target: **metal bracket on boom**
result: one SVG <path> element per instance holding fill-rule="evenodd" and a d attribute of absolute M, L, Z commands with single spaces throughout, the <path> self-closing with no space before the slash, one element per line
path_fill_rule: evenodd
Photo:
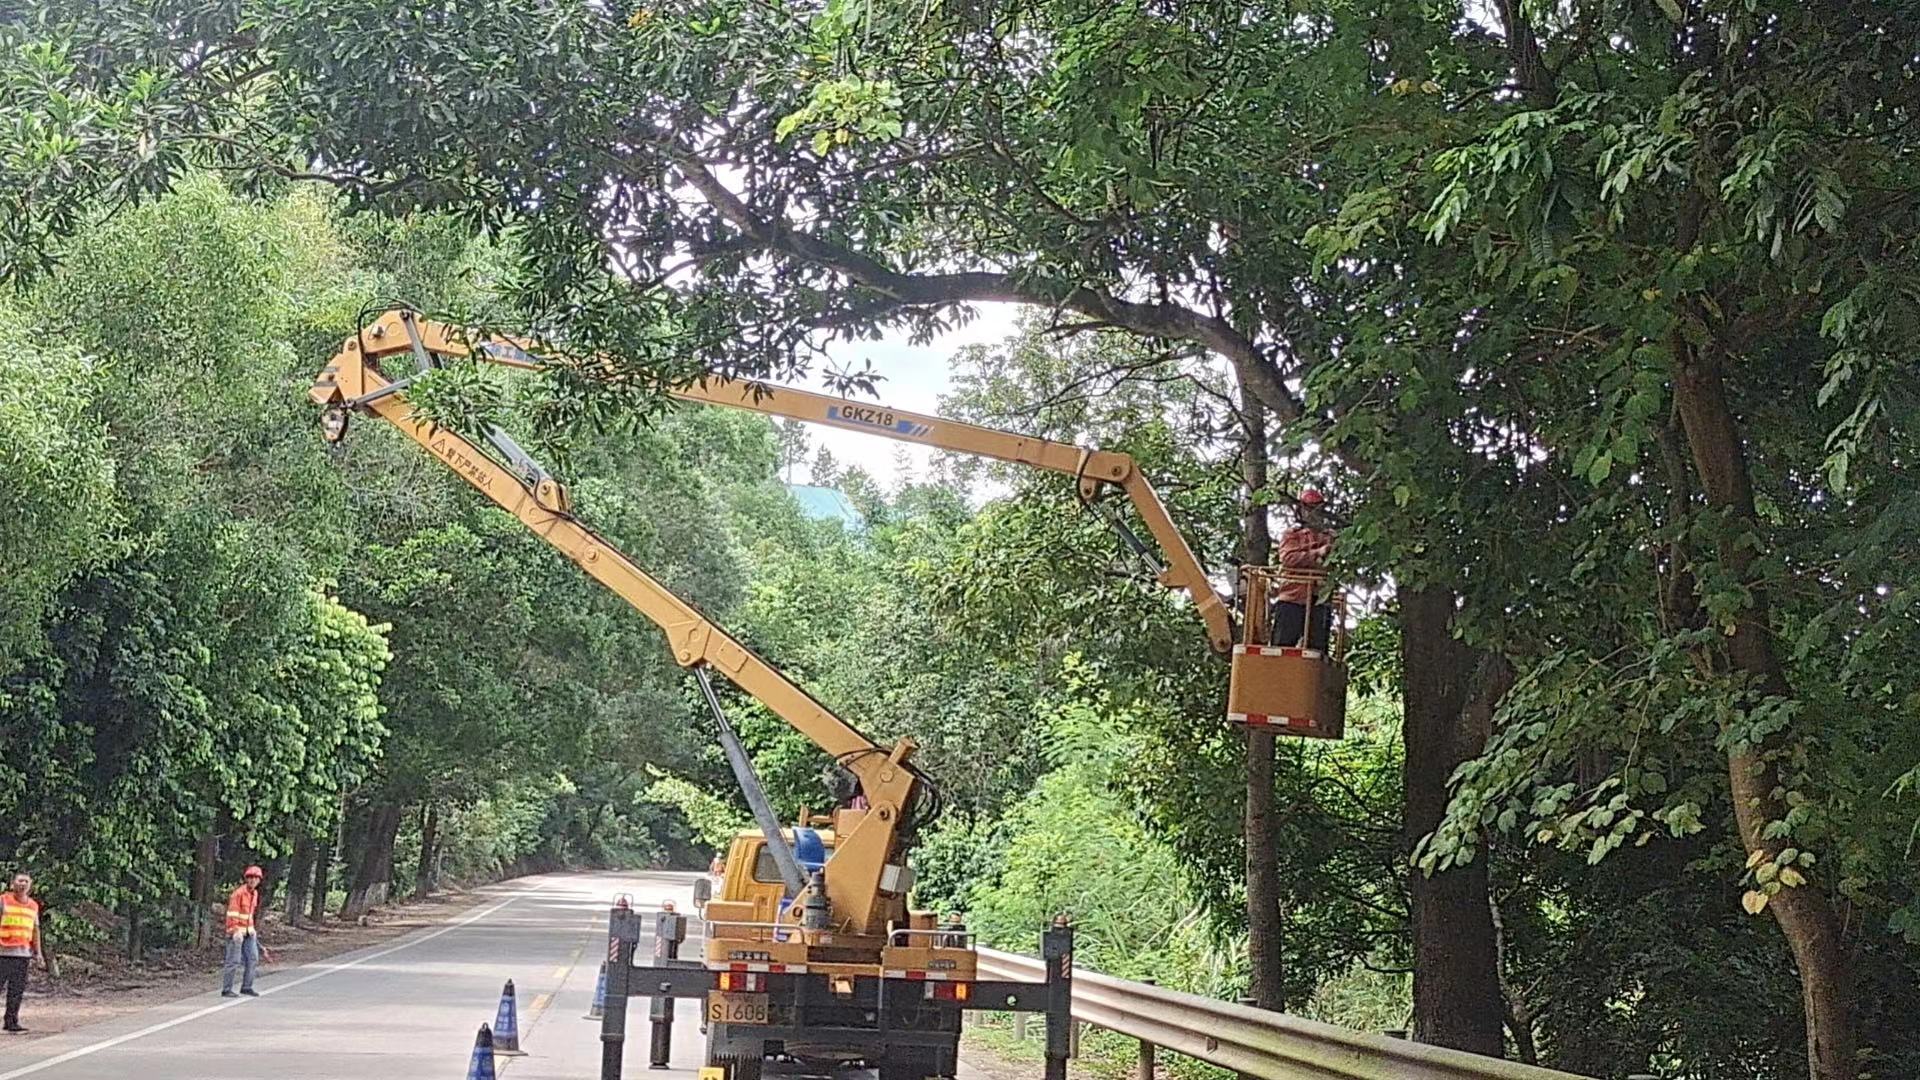
<path fill-rule="evenodd" d="M 482 436 L 504 461 L 550 510 L 563 513 L 570 512 L 570 501 L 566 496 L 564 487 L 508 434 L 491 423 L 485 425 Z M 409 345 L 420 373 L 444 367 L 444 362 L 427 348 L 419 328 L 417 314 L 411 311 L 401 311 L 398 316 L 408 335 Z M 389 394 L 402 383 L 411 383 L 416 375 L 383 389 Z"/>
<path fill-rule="evenodd" d="M 1157 583 L 1164 586 L 1170 584 L 1167 568 L 1154 555 L 1152 551 L 1117 513 L 1108 512 L 1101 504 L 1102 496 L 1113 489 L 1110 482 L 1088 474 L 1087 470 L 1092 458 L 1091 450 L 1082 449 L 1075 475 L 1075 489 L 1078 500 L 1085 509 L 1103 519 L 1131 552 L 1139 558 Z"/>

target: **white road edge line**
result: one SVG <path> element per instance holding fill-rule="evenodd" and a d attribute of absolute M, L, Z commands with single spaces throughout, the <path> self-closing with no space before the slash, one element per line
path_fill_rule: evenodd
<path fill-rule="evenodd" d="M 0 1074 L 0 1080 L 14 1080 L 154 1034 L 245 1003 L 245 998 L 227 999 L 187 1014 L 128 1033 L 85 1046 Z M 497 904 L 447 924 L 429 933 L 345 963 L 306 965 L 319 968 L 312 973 L 286 983 L 265 988 L 259 992 L 262 998 L 410 948 L 476 922 L 501 910 L 530 893 L 541 889 L 552 882 L 541 882 Z"/>

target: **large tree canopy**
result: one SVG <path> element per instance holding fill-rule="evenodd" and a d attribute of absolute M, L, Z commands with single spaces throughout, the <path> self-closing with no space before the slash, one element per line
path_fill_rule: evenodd
<path fill-rule="evenodd" d="M 1420 871 L 1409 882 L 1416 1035 L 1492 1053 L 1527 1022 L 1501 978 L 1503 935 L 1583 956 L 1561 921 L 1502 928 L 1496 879 L 1551 906 L 1568 850 L 1602 868 L 1650 844 L 1779 930 L 1804 995 L 1806 1065 L 1819 1080 L 1852 1080 L 1864 1060 L 1910 1053 L 1883 989 L 1911 980 L 1916 896 L 1904 860 L 1917 704 L 1899 666 L 1918 639 L 1912 592 L 1916 375 L 1905 354 L 1920 318 L 1915 124 L 1920 20 L 1907 5 L 1765 0 L 1574 0 L 1568 3 L 926 4 L 685 0 L 655 5 L 489 0 L 376 4 L 352 0 L 0 5 L 0 109 L 31 118 L 0 130 L 0 275 L 23 280 L 68 256 L 63 239 L 96 212 L 168 188 L 190 164 L 227 172 L 262 190 L 314 179 L 386 212 L 441 211 L 510 241 L 498 306 L 473 309 L 622 357 L 634 387 L 711 368 L 775 375 L 812 363 L 826 338 L 937 332 L 988 300 L 1032 305 L 1060 332 L 1119 330 L 1153 347 L 1110 382 L 1123 391 L 1168 364 L 1213 386 L 1223 406 L 1198 463 L 1241 517 L 1229 549 L 1265 559 L 1268 504 L 1302 474 L 1337 493 L 1345 568 L 1392 591 L 1404 751 L 1402 845 Z M 1284 1001 L 1270 809 L 1272 750 L 1251 739 L 1246 889 L 1258 1000 Z M 561 427 L 589 414 L 577 371 L 562 369 L 535 420 Z M 1030 509 L 981 525 L 1010 533 L 1058 526 Z M 399 229 L 378 238 L 394 250 L 420 242 Z"/>

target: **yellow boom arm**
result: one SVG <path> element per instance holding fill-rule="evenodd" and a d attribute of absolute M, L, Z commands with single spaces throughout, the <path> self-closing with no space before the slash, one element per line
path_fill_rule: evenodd
<path fill-rule="evenodd" d="M 679 666 L 717 670 L 811 740 L 854 775 L 869 806 L 838 839 L 825 874 L 830 911 L 847 932 L 868 936 L 884 934 L 888 922 L 903 917 L 904 897 L 884 891 L 888 865 L 898 865 L 901 831 L 919 784 L 918 774 L 906 765 L 915 747 L 905 738 L 890 748 L 879 747 L 635 564 L 613 544 L 580 523 L 571 515 L 563 489 L 549 477 L 528 482 L 461 435 L 415 417 L 404 393 L 404 381 L 388 379 L 377 367 L 381 359 L 415 353 L 415 336 L 408 333 L 409 315 L 390 313 L 344 344 L 309 392 L 316 402 L 334 409 L 350 407 L 389 422 L 662 629 Z M 429 352 L 466 355 L 466 348 L 452 348 L 443 327 L 416 321 L 420 342 Z"/>
<path fill-rule="evenodd" d="M 1046 469 L 1076 477 L 1081 500 L 1090 504 L 1109 487 L 1122 490 L 1165 556 L 1166 566 L 1156 568 L 1160 585 L 1185 591 L 1203 622 L 1210 645 L 1217 653 L 1229 654 L 1235 641 L 1232 617 L 1167 508 L 1130 455 L 1006 432 L 968 423 L 800 390 L 719 376 L 709 376 L 693 384 L 667 391 L 675 398 L 819 424 Z M 457 327 L 413 318 L 429 349 L 445 355 L 460 355 L 514 367 L 537 368 L 545 365 L 529 343 L 503 337 L 470 337 Z M 413 319 L 409 313 L 387 312 L 367 332 L 385 340 L 404 339 L 403 318 Z M 1122 533 L 1143 557 L 1148 554 L 1129 533 Z"/>

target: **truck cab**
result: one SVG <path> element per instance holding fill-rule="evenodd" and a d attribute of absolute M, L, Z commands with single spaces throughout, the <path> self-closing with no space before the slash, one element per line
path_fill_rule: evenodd
<path fill-rule="evenodd" d="M 749 904 L 751 909 L 724 907 L 722 913 L 745 916 L 731 921 L 771 923 L 776 921 L 789 900 L 779 869 L 763 835 L 756 831 L 740 831 L 731 841 L 726 852 L 717 892 L 709 904 L 717 901 L 724 905 Z M 832 829 L 787 828 L 782 831 L 804 869 L 810 873 L 823 867 L 835 844 Z"/>

